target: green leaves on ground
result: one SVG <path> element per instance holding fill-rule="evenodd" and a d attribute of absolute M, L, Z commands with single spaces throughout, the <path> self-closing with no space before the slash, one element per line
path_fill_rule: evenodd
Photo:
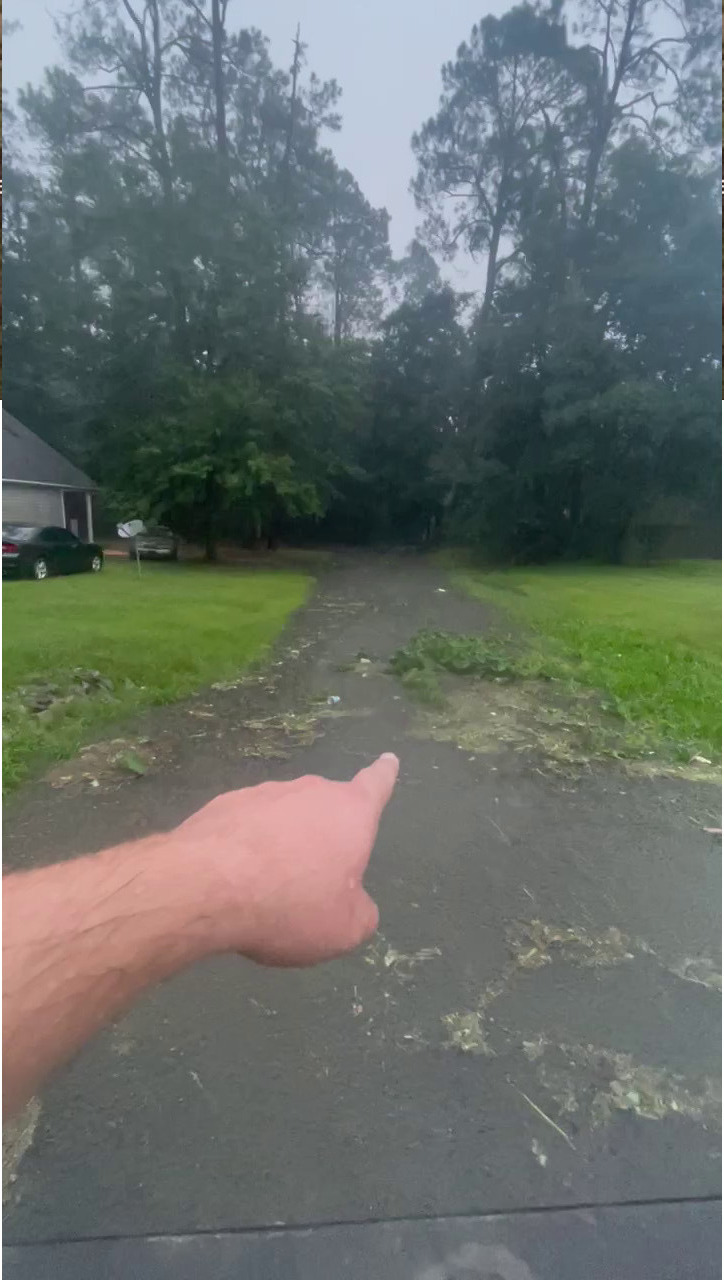
<path fill-rule="evenodd" d="M 444 701 L 438 676 L 444 672 L 458 676 L 468 676 L 483 680 L 511 681 L 521 679 L 572 679 L 574 668 L 560 656 L 536 652 L 510 638 L 449 633 L 440 631 L 422 630 L 415 635 L 406 646 L 396 651 L 390 662 L 390 671 L 399 676 L 413 695 L 430 705 L 442 705 Z"/>
<path fill-rule="evenodd" d="M 392 672 L 403 676 L 414 670 L 442 670 L 458 675 L 468 675 L 486 679 L 501 677 L 513 678 L 522 674 L 520 658 L 517 662 L 509 646 L 503 641 L 475 635 L 460 635 L 438 631 L 424 630 L 415 635 L 408 645 L 396 652 L 390 664 Z"/>
<path fill-rule="evenodd" d="M 130 750 L 119 755 L 117 762 L 122 768 L 136 776 L 140 777 L 145 775 L 148 771 L 148 766 L 137 752 Z"/>

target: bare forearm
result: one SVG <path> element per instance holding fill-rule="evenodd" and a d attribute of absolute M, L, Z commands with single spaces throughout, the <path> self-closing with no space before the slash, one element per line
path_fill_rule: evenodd
<path fill-rule="evenodd" d="M 73 1056 L 88 1038 L 127 1007 L 142 990 L 214 950 L 213 904 L 206 900 L 203 882 L 189 883 L 188 871 L 174 862 L 174 841 L 163 835 L 62 864 L 5 877 L 3 884 L 3 1103 L 8 1115 L 38 1090 L 50 1072 Z"/>
<path fill-rule="evenodd" d="M 387 754 L 345 784 L 311 776 L 286 783 L 269 783 L 217 797 L 170 833 L 76 860 L 4 879 L 3 924 L 3 1097 L 7 1115 L 35 1093 L 53 1069 L 67 1061 L 105 1023 L 122 1013 L 144 989 L 205 956 L 224 951 L 239 952 L 265 965 L 310 965 L 353 949 L 375 929 L 379 912 L 361 885 L 380 817 L 394 786 L 398 768 L 397 758 Z"/>

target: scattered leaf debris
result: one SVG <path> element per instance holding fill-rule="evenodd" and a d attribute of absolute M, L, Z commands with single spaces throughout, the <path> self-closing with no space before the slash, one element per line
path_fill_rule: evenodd
<path fill-rule="evenodd" d="M 471 678 L 425 670 L 408 672 L 403 679 L 409 687 L 411 674 L 415 676 L 414 690 L 430 709 L 421 708 L 411 731 L 412 736 L 453 743 L 470 754 L 493 754 L 505 749 L 535 757 L 546 772 L 574 779 L 590 771 L 594 761 L 613 760 L 631 776 L 670 776 L 697 782 L 719 782 L 722 768 L 703 757 L 680 763 L 669 762 L 646 750 L 644 740 L 624 721 L 602 708 L 600 695 L 587 689 L 572 691 L 560 681 L 541 679 Z"/>
<path fill-rule="evenodd" d="M 643 1119 L 659 1121 L 674 1115 L 719 1128 L 721 1124 L 721 1089 L 718 1083 L 707 1077 L 694 1081 L 660 1067 L 637 1063 L 632 1055 L 589 1044 L 566 1043 L 556 1044 L 545 1041 L 545 1059 L 538 1066 L 538 1079 L 557 1103 L 562 1114 L 578 1111 L 587 1113 L 593 1129 L 608 1124 L 616 1112 L 629 1112 Z"/>
<path fill-rule="evenodd" d="M 672 966 L 670 971 L 683 980 L 697 984 L 718 992 L 722 992 L 722 976 L 721 969 L 709 957 L 697 957 L 693 958 L 686 958 L 677 964 Z"/>
<path fill-rule="evenodd" d="M 529 922 L 521 922 L 508 929 L 508 941 L 517 965 L 523 969 L 535 969 L 551 963 L 565 949 L 565 959 L 570 963 L 588 967 L 611 967 L 634 959 L 629 938 L 613 925 L 599 933 L 592 933 L 578 926 L 564 926 L 548 925 L 537 919 Z"/>
<path fill-rule="evenodd" d="M 389 970 L 396 979 L 402 983 L 408 982 L 413 979 L 415 969 L 420 965 L 442 955 L 441 949 L 437 947 L 426 947 L 411 953 L 406 953 L 388 945 L 387 940 L 379 933 L 375 940 L 369 945 L 365 954 L 365 959 L 368 964 L 384 970 Z"/>
<path fill-rule="evenodd" d="M 475 1055 L 479 1054 L 490 1056 L 493 1052 L 486 1040 L 482 1011 L 454 1011 L 443 1016 L 442 1021 L 447 1028 L 448 1037 L 444 1042 L 444 1047 L 456 1049 L 461 1052 Z"/>
<path fill-rule="evenodd" d="M 91 787 L 97 789 L 103 786 L 118 786 L 143 776 L 170 754 L 170 737 L 163 735 L 153 743 L 146 737 L 120 738 L 88 744 L 81 749 L 76 757 L 52 768 L 44 777 L 54 789 Z"/>
<path fill-rule="evenodd" d="M 548 1162 L 548 1157 L 541 1146 L 537 1139 L 533 1139 L 531 1143 L 531 1150 L 537 1161 L 541 1167 L 545 1168 Z"/>
<path fill-rule="evenodd" d="M 120 766 L 136 776 L 144 776 L 148 771 L 148 763 L 141 757 L 137 751 L 130 750 L 120 754 L 116 759 L 116 763 Z"/>
<path fill-rule="evenodd" d="M 23 1157 L 32 1144 L 41 1111 L 41 1102 L 36 1098 L 31 1098 L 22 1111 L 5 1122 L 3 1126 L 3 1166 L 2 1175 L 3 1203 L 8 1201 L 17 1178 L 17 1169 Z"/>

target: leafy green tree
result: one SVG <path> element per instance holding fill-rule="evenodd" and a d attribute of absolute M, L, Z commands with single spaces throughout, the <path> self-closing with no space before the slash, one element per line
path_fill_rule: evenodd
<path fill-rule="evenodd" d="M 388 217 L 386 210 L 371 208 L 351 174 L 330 162 L 328 177 L 320 184 L 319 197 L 320 203 L 319 224 L 322 229 L 321 242 L 318 250 L 320 283 L 331 299 L 333 340 L 336 346 L 360 332 L 369 333 L 379 326 L 383 305 L 382 286 L 389 262 Z"/>
<path fill-rule="evenodd" d="M 413 189 L 419 206 L 425 212 L 427 237 L 450 253 L 462 244 L 474 257 L 481 254 L 487 258 L 485 288 L 481 308 L 484 319 L 489 317 L 499 279 L 506 265 L 515 261 L 520 251 L 514 243 L 507 253 L 503 248 L 504 240 L 515 236 L 520 210 L 520 188 L 525 176 L 547 153 L 558 164 L 559 141 L 567 118 L 580 104 L 582 91 L 572 72 L 574 57 L 567 44 L 565 28 L 556 11 L 539 12 L 526 3 L 499 18 L 487 17 L 473 28 L 469 42 L 461 44 L 454 61 L 442 66 L 443 92 L 438 113 L 413 137 L 412 144 L 419 166 Z"/>
<path fill-rule="evenodd" d="M 435 465 L 440 454 L 447 449 L 456 432 L 467 350 L 466 333 L 458 317 L 465 298 L 446 286 L 437 292 L 428 292 L 419 305 L 404 303 L 386 319 L 372 359 L 371 428 L 359 458 L 369 478 L 369 521 L 377 536 L 387 540 L 429 538 L 441 521 L 448 482 Z"/>
<path fill-rule="evenodd" d="M 636 376 L 662 379 L 672 387 L 711 368 L 719 356 L 719 297 L 712 285 L 718 259 L 721 219 L 716 178 L 712 172 L 698 172 L 686 157 L 667 158 L 635 138 L 622 145 L 610 158 L 608 178 L 600 196 L 595 222 L 597 245 L 586 269 L 586 288 L 626 348 Z"/>
<path fill-rule="evenodd" d="M 187 382 L 177 408 L 156 418 L 145 418 L 127 425 L 106 423 L 98 447 L 98 467 L 109 475 L 117 504 L 130 504 L 137 515 L 168 521 L 187 536 L 202 540 L 208 560 L 215 559 L 219 537 L 232 533 L 255 541 L 273 537 L 275 521 L 281 516 L 322 515 L 322 503 L 314 448 L 301 452 L 294 437 L 305 424 L 304 401 L 292 405 L 291 392 L 305 390 L 299 384 L 274 391 L 262 387 L 254 375 L 236 375 L 228 380 Z M 119 431 L 112 457 L 104 462 L 101 453 L 112 429 Z"/>
<path fill-rule="evenodd" d="M 431 252 L 415 237 L 408 246 L 406 254 L 401 258 L 390 263 L 389 272 L 389 283 L 393 299 L 398 305 L 403 302 L 415 306 L 420 305 L 429 292 L 439 292 L 442 288 L 442 280 L 437 263 Z"/>

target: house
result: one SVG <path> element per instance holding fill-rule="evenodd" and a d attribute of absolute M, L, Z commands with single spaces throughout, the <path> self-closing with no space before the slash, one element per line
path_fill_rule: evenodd
<path fill-rule="evenodd" d="M 10 414 L 2 410 L 2 523 L 63 526 L 84 540 L 93 541 L 93 496 L 98 488 L 88 476 Z"/>

